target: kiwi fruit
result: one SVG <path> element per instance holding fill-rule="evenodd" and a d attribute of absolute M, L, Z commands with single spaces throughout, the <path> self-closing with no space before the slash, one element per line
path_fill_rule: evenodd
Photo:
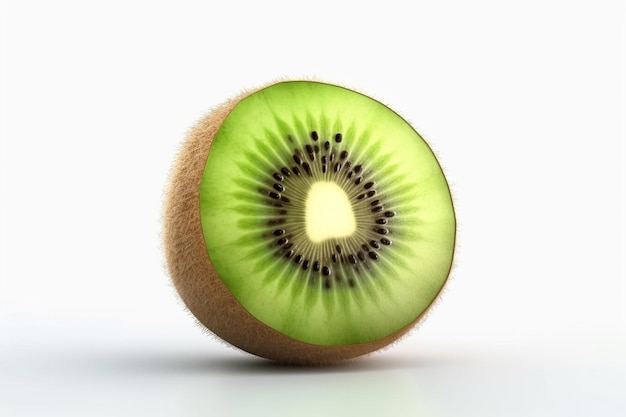
<path fill-rule="evenodd" d="M 340 86 L 310 81 L 283 81 L 253 90 L 224 103 L 199 121 L 186 138 L 174 165 L 165 203 L 163 236 L 166 261 L 173 284 L 186 306 L 202 325 L 231 345 L 258 356 L 289 364 L 330 364 L 364 355 L 392 344 L 420 321 L 441 291 L 448 278 L 454 255 L 456 224 L 451 194 L 441 167 L 427 143 L 403 118 L 386 106 L 365 95 Z"/>

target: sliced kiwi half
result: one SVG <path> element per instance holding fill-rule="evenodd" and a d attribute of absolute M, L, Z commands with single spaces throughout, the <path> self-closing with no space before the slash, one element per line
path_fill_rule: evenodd
<path fill-rule="evenodd" d="M 166 257 L 171 277 L 184 303 L 202 324 L 224 340 L 252 354 L 283 362 L 309 364 L 332 363 L 369 353 L 396 341 L 420 320 L 441 291 L 449 275 L 454 254 L 456 225 L 451 195 L 442 170 L 429 146 L 405 120 L 380 102 L 344 87 L 309 81 L 290 81 L 273 84 L 237 97 L 207 115 L 191 131 L 175 164 L 166 202 L 164 232 Z"/>

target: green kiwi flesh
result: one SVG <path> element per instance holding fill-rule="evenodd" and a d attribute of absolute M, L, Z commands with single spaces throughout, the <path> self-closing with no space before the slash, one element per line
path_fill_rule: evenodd
<path fill-rule="evenodd" d="M 259 356 L 291 363 L 326 363 L 363 355 L 393 342 L 421 319 L 443 288 L 451 269 L 455 242 L 455 219 L 451 196 L 444 174 L 428 145 L 406 121 L 378 101 L 342 87 L 310 81 L 291 81 L 274 84 L 233 100 L 203 119 L 190 135 L 175 166 L 166 203 L 164 235 L 168 264 L 175 286 L 189 309 L 205 326 L 230 343 Z"/>

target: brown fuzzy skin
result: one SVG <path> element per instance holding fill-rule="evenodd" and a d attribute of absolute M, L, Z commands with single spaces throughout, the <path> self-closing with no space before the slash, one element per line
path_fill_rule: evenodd
<path fill-rule="evenodd" d="M 255 355 L 283 363 L 305 365 L 316 365 L 336 363 L 370 353 L 391 344 L 410 330 L 425 314 L 406 327 L 378 341 L 360 344 L 337 346 L 323 346 L 306 343 L 287 336 L 267 326 L 246 311 L 227 288 L 214 269 L 205 245 L 201 224 L 199 202 L 199 191 L 204 169 L 214 138 L 222 123 L 237 103 L 251 93 L 247 93 L 227 102 L 199 121 L 189 134 L 174 165 L 165 203 L 163 232 L 165 255 L 170 275 L 177 291 L 190 312 L 207 328 L 222 339 L 239 348 Z"/>

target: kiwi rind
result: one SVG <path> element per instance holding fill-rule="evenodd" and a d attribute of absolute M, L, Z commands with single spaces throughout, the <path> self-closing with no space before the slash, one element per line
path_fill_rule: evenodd
<path fill-rule="evenodd" d="M 262 357 L 286 363 L 307 364 L 321 364 L 337 362 L 367 354 L 385 347 L 405 334 L 424 317 L 426 311 L 406 326 L 379 340 L 365 343 L 331 346 L 323 346 L 294 339 L 268 326 L 251 315 L 234 297 L 222 281 L 212 264 L 204 239 L 199 211 L 200 185 L 204 169 L 213 141 L 223 122 L 238 103 L 256 90 L 243 94 L 225 103 L 203 118 L 189 133 L 174 166 L 167 194 L 164 215 L 164 243 L 166 260 L 173 283 L 185 305 L 202 324 L 222 339 L 243 350 Z"/>

